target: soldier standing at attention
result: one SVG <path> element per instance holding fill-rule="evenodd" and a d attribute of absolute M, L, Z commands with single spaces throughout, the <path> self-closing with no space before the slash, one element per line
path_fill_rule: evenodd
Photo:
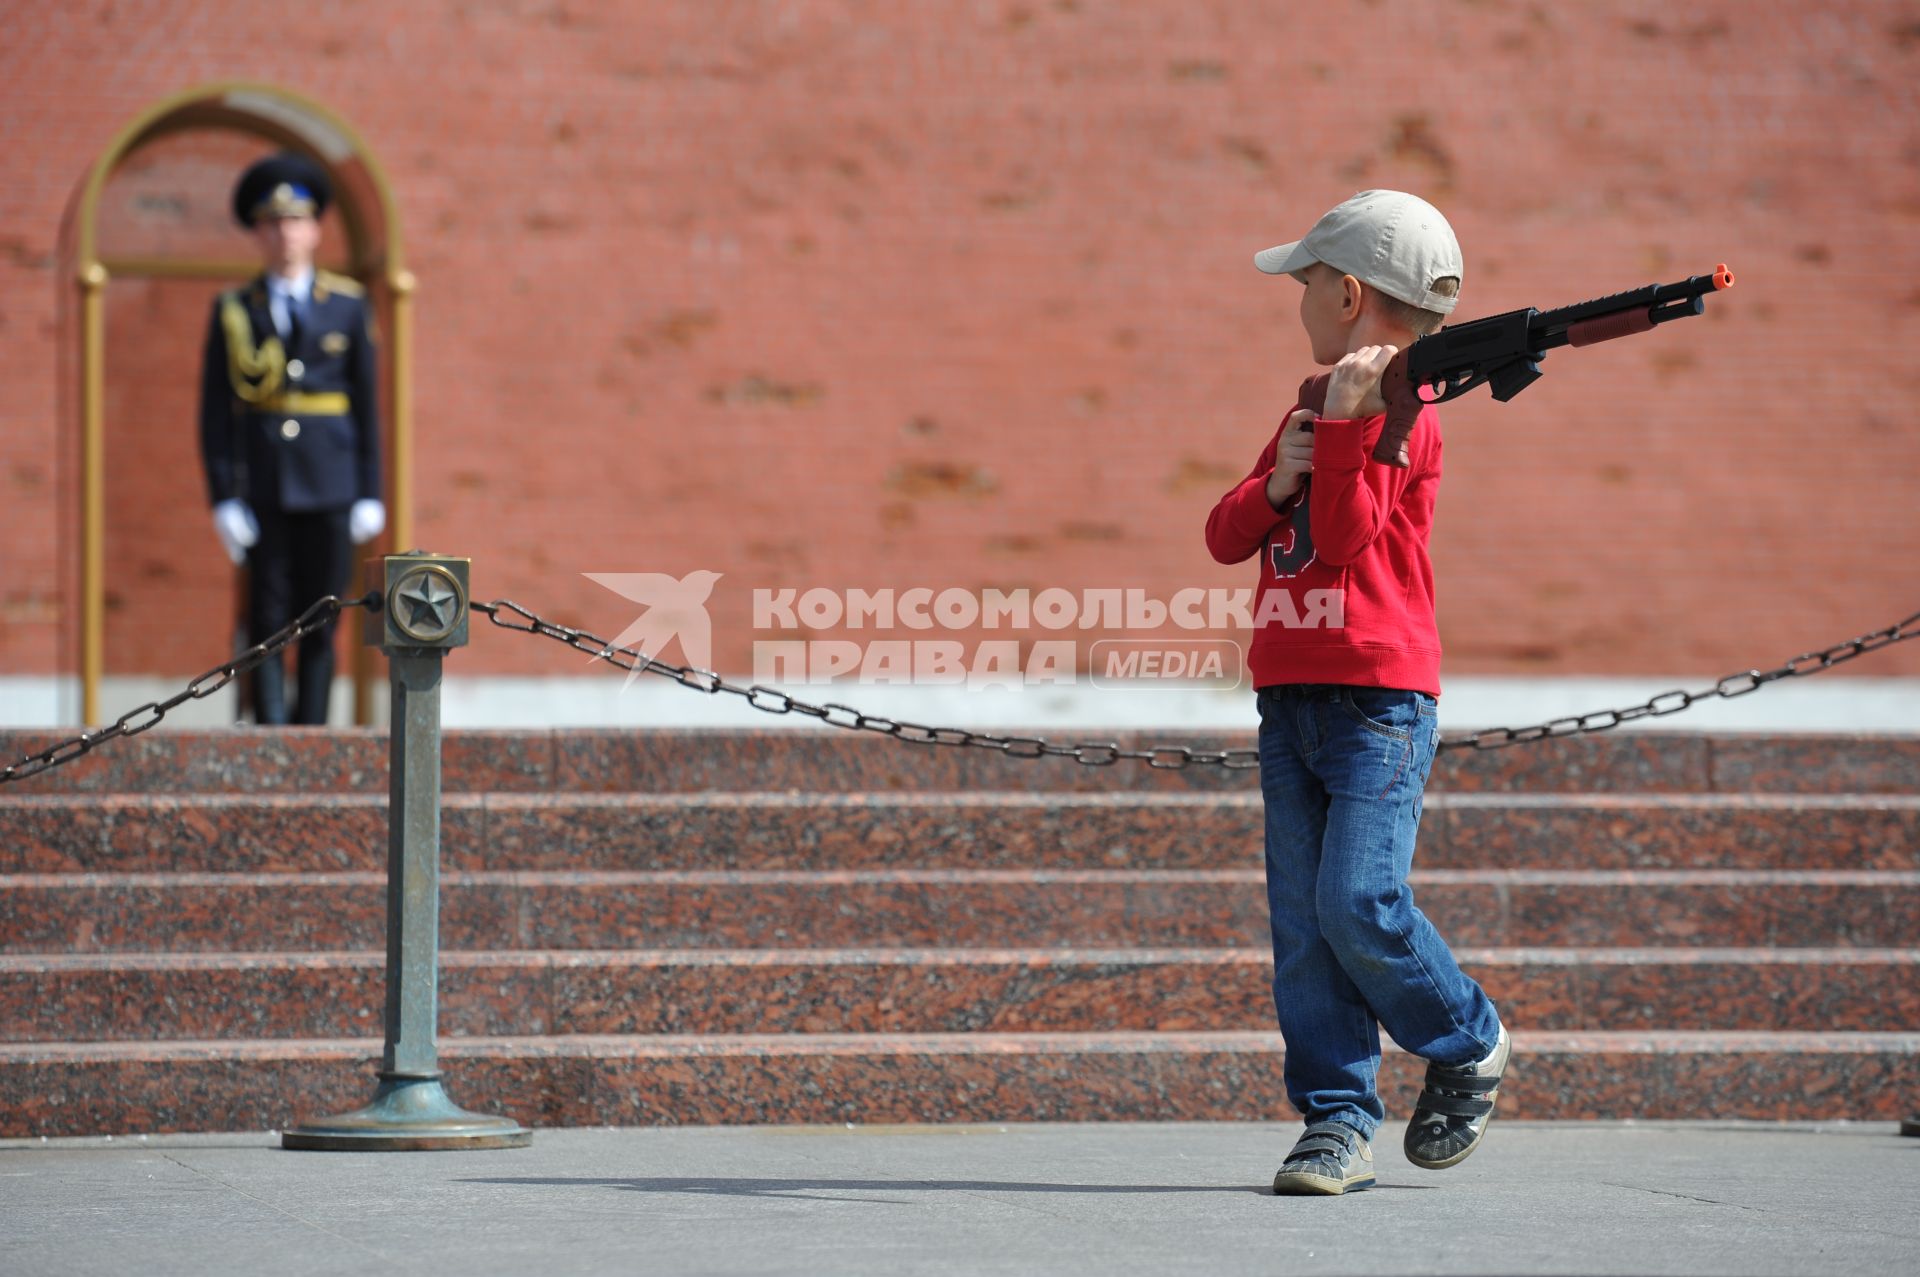
<path fill-rule="evenodd" d="M 235 218 L 253 234 L 263 259 L 263 274 L 215 299 L 205 347 L 200 414 L 201 449 L 216 532 L 232 561 L 249 565 L 248 643 L 257 644 L 292 621 L 319 598 L 344 591 L 351 573 L 352 544 L 364 543 L 382 531 L 377 385 L 369 306 L 359 283 L 314 268 L 322 215 L 332 194 L 325 171 L 302 156 L 284 152 L 257 162 L 244 172 L 232 196 Z M 281 660 L 265 661 L 254 670 L 253 707 L 256 724 L 325 724 L 334 667 L 332 622 L 297 644 L 297 694 L 289 716 Z"/>

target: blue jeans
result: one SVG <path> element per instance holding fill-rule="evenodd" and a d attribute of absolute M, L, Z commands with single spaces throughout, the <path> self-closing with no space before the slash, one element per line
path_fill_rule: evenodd
<path fill-rule="evenodd" d="M 1424 692 L 1329 684 L 1271 685 L 1258 690 L 1260 771 L 1265 810 L 1265 868 L 1275 967 L 1273 997 L 1286 1048 L 1284 1074 L 1290 1100 L 1309 1122 L 1344 1121 L 1371 1138 L 1386 1115 L 1376 1090 L 1381 1026 L 1406 1051 L 1444 1065 L 1483 1059 L 1496 1047 L 1499 1015 L 1482 988 L 1461 969 L 1407 886 L 1426 783 L 1438 745 L 1437 700 Z"/>

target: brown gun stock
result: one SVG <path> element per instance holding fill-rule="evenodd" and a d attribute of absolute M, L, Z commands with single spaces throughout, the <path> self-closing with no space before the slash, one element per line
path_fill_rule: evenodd
<path fill-rule="evenodd" d="M 1404 469 L 1411 464 L 1407 440 L 1424 404 L 1407 375 L 1408 352 L 1402 349 L 1390 361 L 1381 378 L 1381 395 L 1387 406 L 1386 420 L 1372 454 L 1373 460 Z M 1323 413 L 1332 373 L 1321 373 L 1303 380 L 1298 396 L 1301 406 L 1310 409 L 1318 415 Z"/>

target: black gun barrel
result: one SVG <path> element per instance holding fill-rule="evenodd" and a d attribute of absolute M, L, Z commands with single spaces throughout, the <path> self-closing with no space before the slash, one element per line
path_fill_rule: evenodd
<path fill-rule="evenodd" d="M 1734 276 L 1723 262 L 1714 272 L 1670 284 L 1656 284 L 1544 312 L 1526 308 L 1444 327 L 1417 340 L 1395 360 L 1404 360 L 1396 379 L 1414 388 L 1418 403 L 1446 403 L 1483 384 L 1489 384 L 1496 399 L 1506 402 L 1541 375 L 1538 364 L 1548 350 L 1563 346 L 1581 347 L 1649 330 L 1671 320 L 1703 313 L 1705 295 L 1733 286 Z M 1405 438 L 1404 432 L 1390 441 L 1396 448 Z"/>
<path fill-rule="evenodd" d="M 1724 263 L 1712 273 L 1669 284 L 1653 285 L 1544 312 L 1535 312 L 1528 321 L 1528 345 L 1540 352 L 1566 345 L 1580 346 L 1648 330 L 1670 320 L 1703 313 L 1705 295 L 1733 286 L 1734 276 Z"/>

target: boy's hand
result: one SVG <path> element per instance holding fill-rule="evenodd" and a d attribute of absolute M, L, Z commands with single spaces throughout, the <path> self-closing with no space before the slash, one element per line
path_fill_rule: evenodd
<path fill-rule="evenodd" d="M 1302 408 L 1289 417 L 1276 448 L 1274 470 L 1267 483 L 1266 494 L 1269 502 L 1276 510 L 1301 488 L 1303 476 L 1311 472 L 1313 447 L 1312 423 L 1317 417 L 1311 410 Z"/>
<path fill-rule="evenodd" d="M 1365 418 L 1386 413 L 1387 406 L 1379 390 L 1381 378 L 1387 366 L 1399 351 L 1394 345 L 1364 346 L 1344 356 L 1334 368 L 1327 392 L 1324 417 L 1335 420 Z"/>

